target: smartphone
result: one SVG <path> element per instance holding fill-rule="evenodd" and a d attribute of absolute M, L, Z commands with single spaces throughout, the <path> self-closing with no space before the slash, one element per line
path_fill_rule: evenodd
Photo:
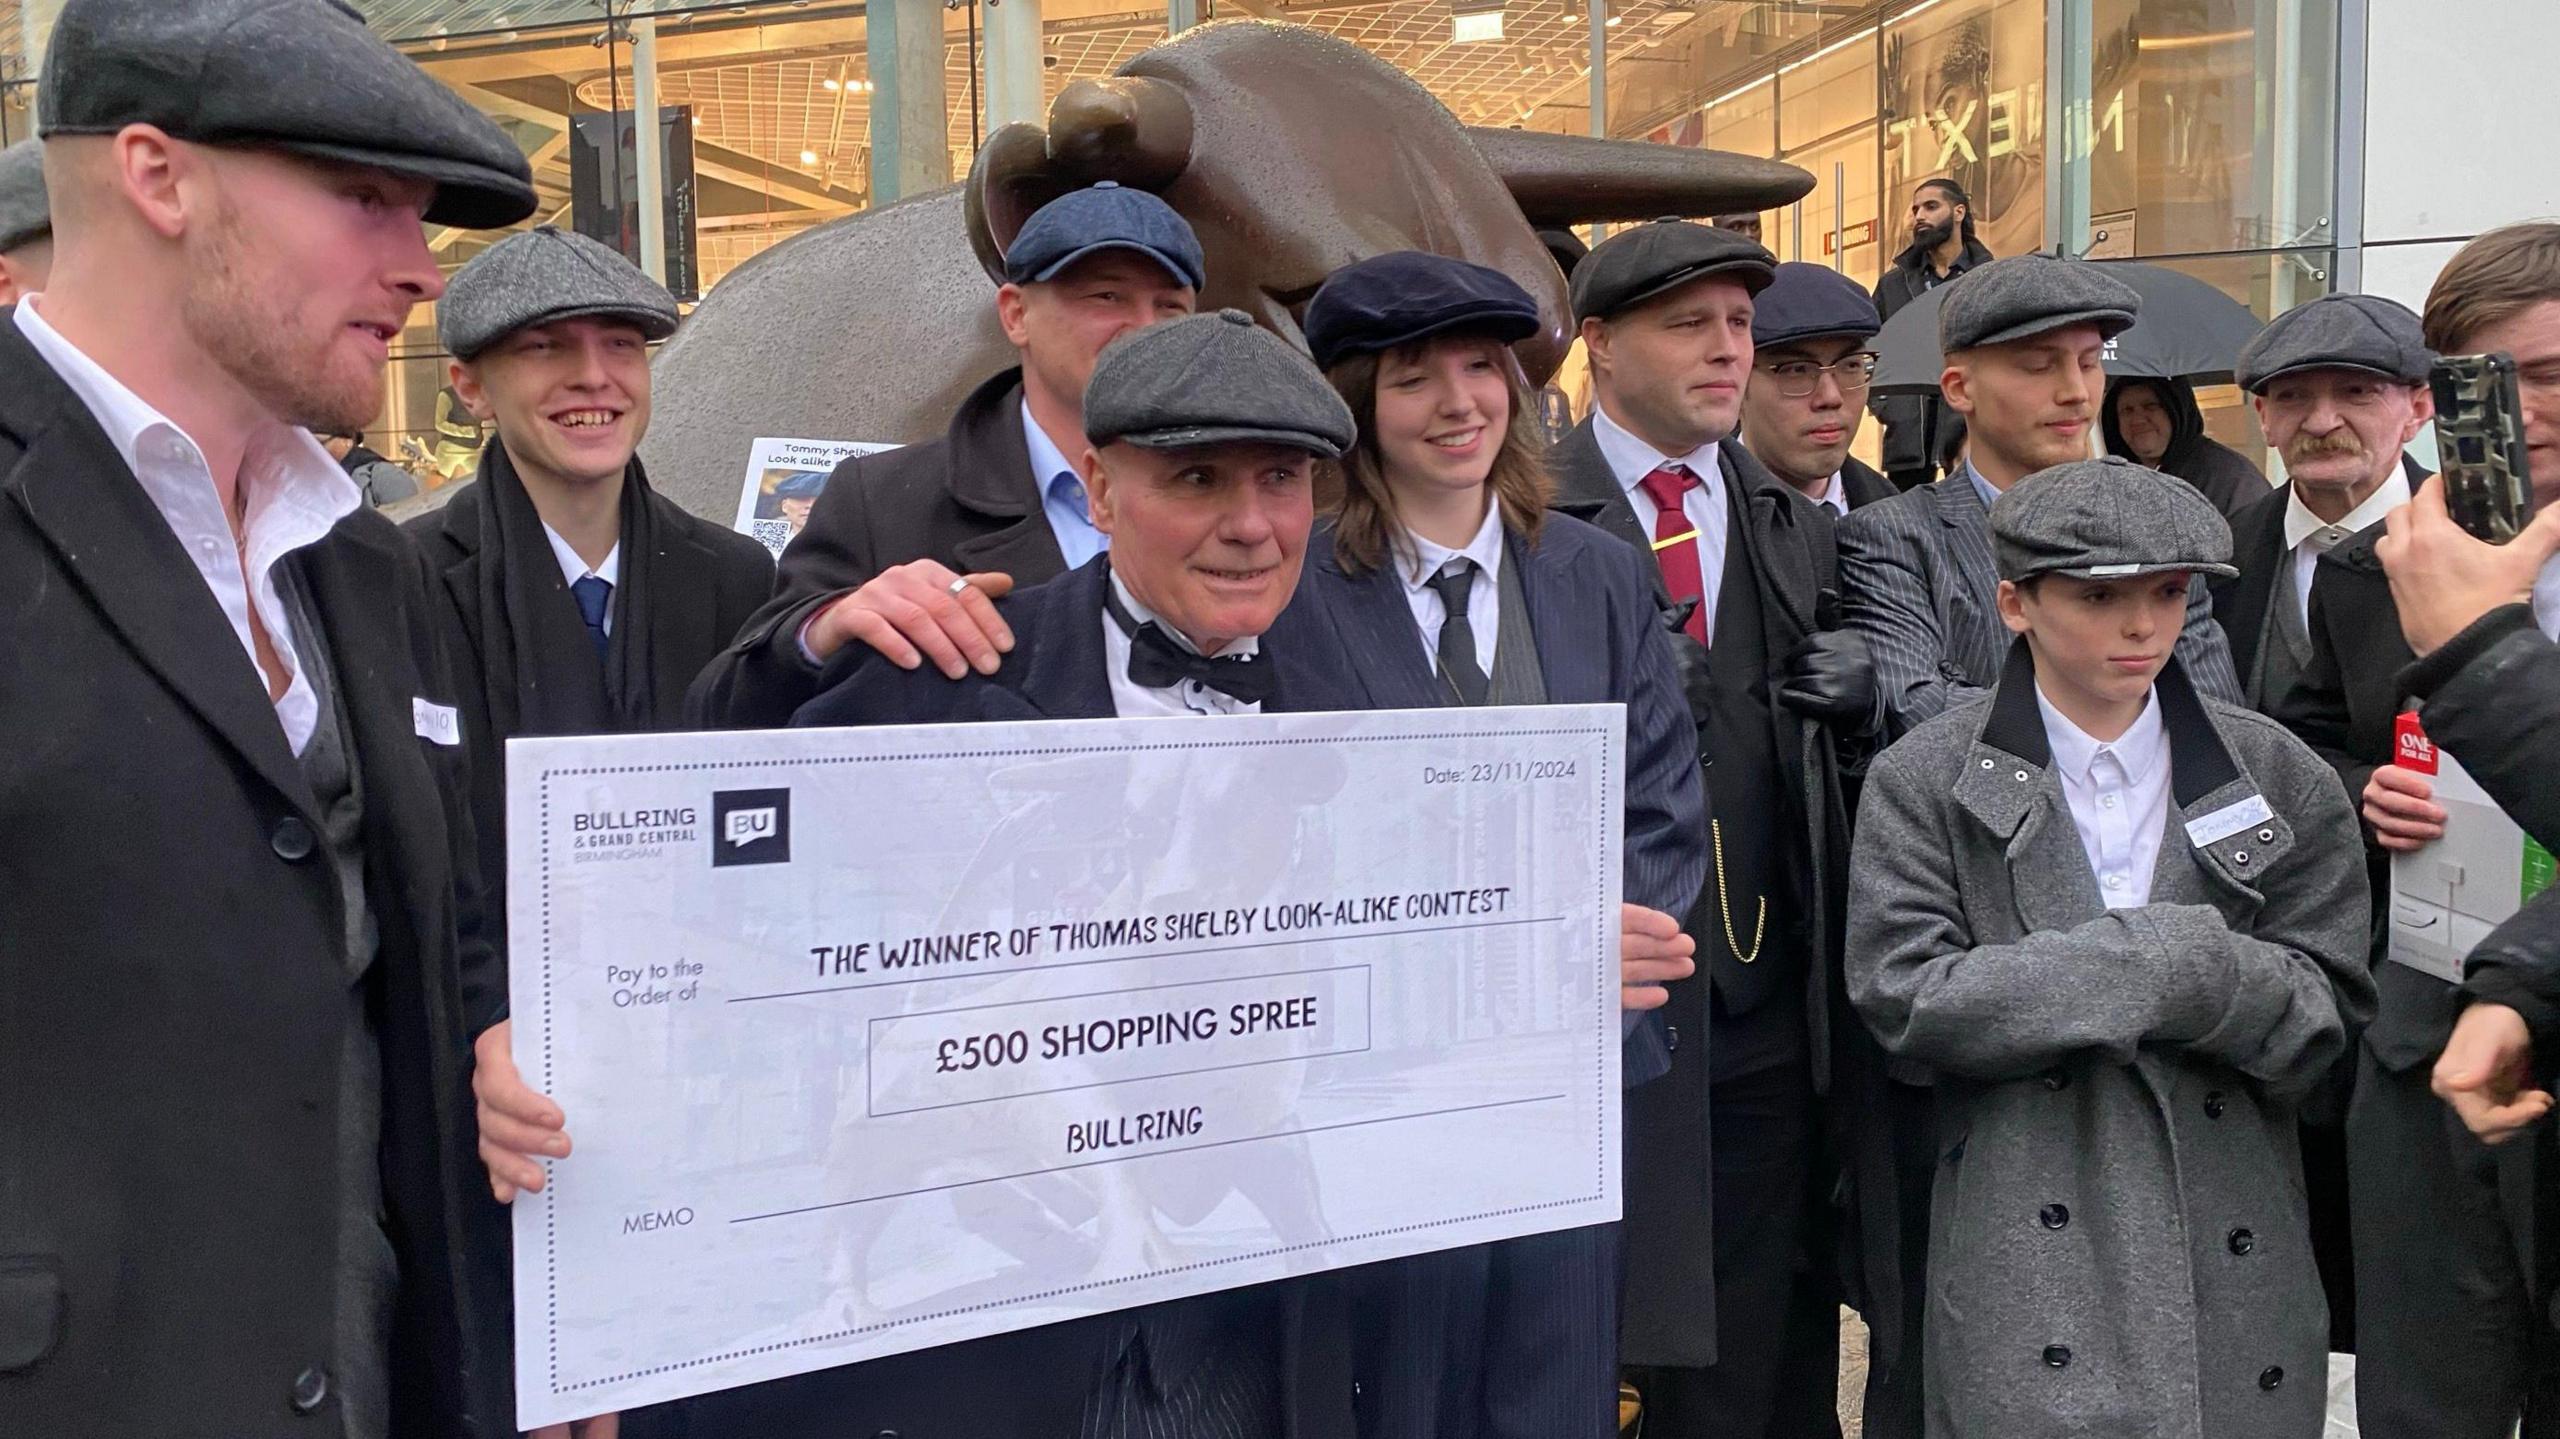
<path fill-rule="evenodd" d="M 2508 353 L 2440 357 L 2431 368 L 2430 380 L 2435 406 L 2435 429 L 2448 513 L 2465 530 L 2488 543 L 2506 544 L 2531 520 L 2534 505 L 2515 363 Z"/>

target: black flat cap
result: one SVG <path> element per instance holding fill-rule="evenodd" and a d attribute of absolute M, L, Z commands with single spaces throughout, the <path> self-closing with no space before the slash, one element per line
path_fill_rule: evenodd
<path fill-rule="evenodd" d="M 2076 324 L 2092 324 L 2108 339 L 2133 326 L 2140 308 L 2140 295 L 2095 264 L 2036 252 L 1991 261 L 1968 271 L 1949 284 L 1939 310 L 1941 351 L 1948 353 L 2024 339 Z"/>
<path fill-rule="evenodd" d="M 1381 255 L 1337 269 L 1321 286 L 1307 308 L 1303 329 L 1316 365 L 1328 369 L 1345 356 L 1383 351 L 1454 331 L 1482 334 L 1507 344 L 1535 335 L 1542 325 L 1535 300 L 1508 276 L 1485 266 L 1409 249 Z"/>
<path fill-rule="evenodd" d="M 2230 562 L 2234 542 L 2226 519 L 2191 484 L 2121 457 L 2112 456 L 2070 462 L 2039 471 L 2012 485 L 1991 508 L 1990 517 L 1998 577 L 2012 582 L 2051 572 L 2086 579 L 2125 578 L 2181 570 L 2228 578 L 2238 572 Z"/>
<path fill-rule="evenodd" d="M 68 0 L 55 23 L 42 79 L 38 133 L 45 135 L 111 135 L 132 124 L 150 124 L 179 139 L 213 146 L 271 148 L 316 159 L 369 167 L 433 183 L 438 188 L 424 218 L 434 224 L 498 229 L 531 215 L 537 201 L 527 161 L 503 130 L 367 29 L 360 14 L 340 0 Z"/>
<path fill-rule="evenodd" d="M 41 141 L 29 138 L 0 150 L 0 253 L 11 251 L 50 235 L 51 229 L 48 195 L 43 174 Z"/>
<path fill-rule="evenodd" d="M 1829 267 L 1802 262 L 1778 264 L 1773 282 L 1757 296 L 1752 327 L 1755 347 L 1763 349 L 1792 342 L 1820 338 L 1869 338 L 1882 328 L 1881 316 L 1867 291 Z"/>
<path fill-rule="evenodd" d="M 2255 394 L 2283 375 L 2317 368 L 2344 368 L 2365 371 L 2406 384 L 2426 383 L 2435 357 L 2424 341 L 2421 318 L 2400 303 L 2382 297 L 2356 294 L 2330 294 L 2300 305 L 2273 319 L 2240 353 L 2234 375 L 2239 386 Z"/>
<path fill-rule="evenodd" d="M 1257 327 L 1245 313 L 1231 309 L 1193 316 L 1133 332 L 1109 345 L 1098 359 L 1084 399 L 1087 437 L 1097 448 L 1119 441 L 1159 449 L 1238 443 L 1272 443 L 1335 459 L 1352 445 L 1357 430 L 1348 408 L 1306 355 L 1278 336 Z"/>
<path fill-rule="evenodd" d="M 664 339 L 676 329 L 680 311 L 672 295 L 618 252 L 592 238 L 546 225 L 510 236 L 479 254 L 454 274 L 437 309 L 439 335 L 445 347 L 462 360 L 472 359 L 509 335 L 532 326 L 585 317 L 626 320 L 652 340 Z"/>
<path fill-rule="evenodd" d="M 1570 293 L 1575 321 L 1611 317 L 1656 296 L 1696 280 L 1717 276 L 1734 279 L 1755 295 L 1773 281 L 1776 261 L 1762 245 L 1740 234 L 1670 217 L 1625 229 L 1594 248 L 1573 271 Z"/>
<path fill-rule="evenodd" d="M 1088 254 L 1125 249 L 1151 260 L 1195 291 L 1205 284 L 1205 260 L 1190 224 L 1156 194 L 1105 181 L 1061 196 L 1040 208 L 1026 221 L 1004 254 L 1007 280 L 1016 284 L 1046 282 Z"/>

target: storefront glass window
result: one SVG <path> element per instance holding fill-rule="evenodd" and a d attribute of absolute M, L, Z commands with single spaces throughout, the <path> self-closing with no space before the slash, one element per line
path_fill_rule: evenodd
<path fill-rule="evenodd" d="M 1910 10 L 1884 26 L 1882 73 L 1885 172 L 1890 221 L 1887 262 L 1910 242 L 1906 222 L 1909 195 L 1919 181 L 1940 176 L 1952 177 L 1969 194 L 1978 237 L 1995 255 L 2018 254 L 2045 246 L 2045 0 L 1939 0 Z"/>

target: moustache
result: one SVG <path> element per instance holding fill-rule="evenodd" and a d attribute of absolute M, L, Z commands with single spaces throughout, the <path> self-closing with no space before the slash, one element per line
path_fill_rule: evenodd
<path fill-rule="evenodd" d="M 2362 441 L 2351 434 L 2300 437 L 2283 448 L 2288 463 L 2331 457 L 2366 458 L 2368 453 Z"/>

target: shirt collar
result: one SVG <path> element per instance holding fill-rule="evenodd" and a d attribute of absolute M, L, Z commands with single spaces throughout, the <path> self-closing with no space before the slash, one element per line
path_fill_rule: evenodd
<path fill-rule="evenodd" d="M 1830 509 L 1837 515 L 1844 516 L 1849 512 L 1842 471 L 1835 470 L 1828 482 L 1824 492 L 1815 502 Z"/>
<path fill-rule="evenodd" d="M 568 541 L 546 522 L 541 522 L 544 533 L 567 584 L 573 585 L 591 573 L 611 586 L 619 586 L 619 545 L 618 540 L 603 562 L 591 569 Z"/>
<path fill-rule="evenodd" d="M 1138 625 L 1153 623 L 1177 645 L 1196 654 L 1199 650 L 1177 627 L 1164 621 L 1135 597 L 1128 589 L 1119 574 L 1115 570 L 1108 579 L 1117 598 Z M 1212 658 L 1245 658 L 1258 656 L 1258 637 L 1248 636 L 1236 640 Z M 1116 633 L 1118 626 L 1106 614 L 1104 624 Z"/>
<path fill-rule="evenodd" d="M 2296 488 L 2289 485 L 2284 520 L 2284 538 L 2287 551 L 2297 551 L 2303 543 L 2317 535 L 2325 537 L 2322 549 L 2330 548 L 2382 519 L 2391 510 L 2410 501 L 2412 495 L 2404 466 L 2395 463 L 2389 476 L 2370 496 L 2333 527 L 2308 509 Z"/>
<path fill-rule="evenodd" d="M 1594 437 L 1623 492 L 1633 492 L 1646 474 L 1669 465 L 1683 465 L 1711 495 L 1719 477 L 1719 443 L 1713 440 L 1681 456 L 1666 455 L 1613 421 L 1603 406 L 1595 404 L 1591 412 Z"/>
<path fill-rule="evenodd" d="M 2112 741 L 2100 741 L 2091 736 L 2050 703 L 2038 685 L 2036 698 L 2057 771 L 2077 782 L 2088 783 L 2095 759 L 2102 750 L 2112 752 L 2124 769 L 2128 782 L 2137 782 L 2148 776 L 2164 757 L 2165 735 L 2156 686 L 2146 697 L 2144 709 L 2124 734 Z"/>
<path fill-rule="evenodd" d="M 1405 586 L 1410 593 L 1419 593 L 1431 578 L 1446 569 L 1453 560 L 1462 557 L 1471 560 L 1490 578 L 1497 578 L 1504 546 L 1500 502 L 1489 497 L 1486 514 L 1476 534 L 1463 549 L 1452 550 L 1417 533 L 1408 532 L 1414 551 L 1414 562 L 1403 574 Z"/>
<path fill-rule="evenodd" d="M 1050 494 L 1063 475 L 1081 484 L 1080 473 L 1034 418 L 1026 397 L 1020 406 L 1025 441 L 1032 469 L 1044 498 Z"/>
<path fill-rule="evenodd" d="M 1960 462 L 1962 475 L 1972 484 L 1987 510 L 1997 502 L 2002 492 L 1984 477 L 1966 458 Z"/>
<path fill-rule="evenodd" d="M 251 525 L 266 530 L 260 519 L 272 507 L 282 517 L 276 536 L 288 550 L 318 538 L 363 503 L 361 489 L 309 431 L 273 420 L 248 436 L 237 480 Z M 210 471 L 194 438 L 59 333 L 39 313 L 42 294 L 30 294 L 14 307 L 14 318 L 23 335 L 91 413 L 127 467 L 167 514 L 172 499 L 162 497 L 152 482 L 167 469 L 143 455 L 144 443 L 156 436 L 161 446 L 189 456 L 210 485 Z M 202 495 L 205 502 L 218 502 L 218 490 Z"/>

